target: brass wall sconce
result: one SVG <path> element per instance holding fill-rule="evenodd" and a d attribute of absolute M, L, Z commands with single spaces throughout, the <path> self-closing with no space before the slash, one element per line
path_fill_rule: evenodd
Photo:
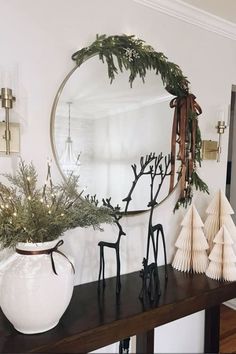
<path fill-rule="evenodd" d="M 10 155 L 10 153 L 15 153 L 19 152 L 20 148 L 20 133 L 19 124 L 17 123 L 10 123 L 10 116 L 9 111 L 13 108 L 13 104 L 16 100 L 14 96 L 13 97 L 12 89 L 6 88 L 1 88 L 0 101 L 1 99 L 1 107 L 6 110 L 5 111 L 5 121 L 0 122 L 0 151 L 1 153 L 5 153 L 6 155 Z"/>
<path fill-rule="evenodd" d="M 202 159 L 205 160 L 217 160 L 218 156 L 218 143 L 217 141 L 207 140 L 203 140 L 202 143 Z"/>
<path fill-rule="evenodd" d="M 227 127 L 225 121 L 218 121 L 216 128 L 219 136 L 218 141 L 207 140 L 203 140 L 202 143 L 202 158 L 205 160 L 217 160 L 217 162 L 220 162 L 220 157 L 222 149 L 221 143 L 222 135 Z"/>

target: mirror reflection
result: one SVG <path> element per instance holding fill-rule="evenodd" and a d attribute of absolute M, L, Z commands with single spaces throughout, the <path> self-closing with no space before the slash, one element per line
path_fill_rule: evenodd
<path fill-rule="evenodd" d="M 113 205 L 120 204 L 122 209 L 122 200 L 127 194 L 130 189 L 133 179 L 132 163 L 139 164 L 140 157 L 153 152 L 157 154 L 161 152 L 165 155 L 170 153 L 171 135 L 173 112 L 169 106 L 172 96 L 164 89 L 161 78 L 151 71 L 146 74 L 145 83 L 138 79 L 133 82 L 133 86 L 131 89 L 128 80 L 128 74 L 124 72 L 118 74 L 111 85 L 107 75 L 107 67 L 96 56 L 85 62 L 72 73 L 66 82 L 60 94 L 53 119 L 54 148 L 57 156 L 57 161 L 64 176 L 68 176 L 72 171 L 80 177 L 81 190 L 86 189 L 86 194 L 96 195 L 99 200 L 103 198 L 111 197 Z M 149 176 L 145 176 L 136 188 L 129 210 L 145 210 L 150 199 L 149 190 Z M 158 202 L 167 197 L 169 192 L 169 178 L 167 178 L 162 187 Z"/>

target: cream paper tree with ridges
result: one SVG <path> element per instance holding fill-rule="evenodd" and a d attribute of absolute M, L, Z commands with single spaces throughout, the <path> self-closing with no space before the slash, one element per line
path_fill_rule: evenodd
<path fill-rule="evenodd" d="M 185 272 L 204 273 L 208 265 L 208 258 L 206 250 L 209 248 L 207 241 L 203 232 L 203 227 L 204 225 L 198 212 L 194 205 L 191 205 L 184 218 L 181 223 L 182 229 L 176 241 L 175 246 L 178 248 L 175 255 L 172 265 L 175 269 Z"/>
<path fill-rule="evenodd" d="M 212 279 L 230 281 L 236 281 L 236 256 L 232 246 L 234 242 L 233 241 L 227 228 L 223 225 L 218 232 L 215 237 L 213 241 L 215 245 L 213 247 L 210 253 L 209 258 L 210 262 L 208 267 L 206 271 L 206 275 Z"/>
<path fill-rule="evenodd" d="M 208 241 L 209 247 L 209 254 L 213 247 L 213 241 L 216 235 L 222 226 L 225 225 L 230 234 L 232 238 L 233 242 L 236 242 L 236 227 L 232 219 L 231 214 L 235 214 L 232 208 L 223 191 L 219 190 L 214 197 L 210 203 L 206 211 L 208 215 L 204 225 L 204 232 Z"/>

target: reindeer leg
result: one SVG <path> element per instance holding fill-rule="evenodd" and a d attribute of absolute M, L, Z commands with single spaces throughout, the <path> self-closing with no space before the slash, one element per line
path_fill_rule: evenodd
<path fill-rule="evenodd" d="M 103 283 L 103 287 L 104 289 L 106 285 L 105 280 L 105 266 L 104 251 L 104 247 L 100 248 L 102 249 L 102 271 Z"/>
<path fill-rule="evenodd" d="M 153 268 L 150 272 L 150 276 L 149 291 L 149 297 L 152 302 L 154 300 L 155 290 L 155 279 L 154 270 Z"/>
<path fill-rule="evenodd" d="M 102 248 L 100 245 L 100 265 L 99 270 L 98 285 L 98 290 L 100 290 L 100 283 L 101 279 L 102 265 Z"/>
<path fill-rule="evenodd" d="M 154 259 L 156 264 L 156 256 L 157 250 L 156 252 L 155 240 L 154 233 L 152 230 L 151 235 L 151 237 L 153 249 Z"/>
<path fill-rule="evenodd" d="M 158 268 L 156 270 L 156 292 L 159 298 L 160 294 L 161 296 L 161 291 L 160 282 Z"/>
<path fill-rule="evenodd" d="M 155 264 L 157 265 L 158 250 L 159 238 L 159 230 L 157 230 L 156 235 L 156 241 L 155 252 L 154 256 Z"/>
<path fill-rule="evenodd" d="M 142 286 L 141 290 L 139 294 L 139 298 L 142 300 L 144 296 L 144 280 L 145 274 L 143 270 L 140 271 L 140 276 L 142 279 Z"/>
<path fill-rule="evenodd" d="M 152 301 L 156 301 L 156 299 L 157 301 L 161 294 L 160 282 L 158 270 L 158 269 L 157 265 L 153 270 L 153 294 Z"/>
<path fill-rule="evenodd" d="M 160 230 L 162 238 L 163 247 L 164 251 L 164 255 L 165 267 L 165 276 L 166 280 L 168 278 L 167 265 L 167 261 L 166 246 L 164 234 L 163 228 L 161 226 Z"/>
<path fill-rule="evenodd" d="M 120 273 L 120 256 L 119 247 L 120 246 L 116 247 L 116 254 L 117 266 L 117 270 L 116 285 L 116 291 L 117 295 L 119 293 L 121 288 Z"/>
<path fill-rule="evenodd" d="M 149 254 L 150 242 L 150 238 L 152 238 L 152 233 L 150 230 L 148 234 L 147 244 L 147 248 L 146 255 L 147 262 L 148 264 Z"/>

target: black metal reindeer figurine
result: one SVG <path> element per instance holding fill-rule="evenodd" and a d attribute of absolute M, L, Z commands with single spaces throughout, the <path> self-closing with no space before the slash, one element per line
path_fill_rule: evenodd
<path fill-rule="evenodd" d="M 154 262 L 148 265 L 147 259 L 143 257 L 143 268 L 140 272 L 140 276 L 142 279 L 142 286 L 139 297 L 142 299 L 146 296 L 146 293 L 148 295 L 151 301 L 153 301 L 159 297 L 161 293 L 160 288 L 160 283 L 158 273 L 158 269 L 156 263 Z"/>
<path fill-rule="evenodd" d="M 120 273 L 120 240 L 122 235 L 126 235 L 126 234 L 123 230 L 121 225 L 119 221 L 122 217 L 122 214 L 120 212 L 120 208 L 119 206 L 113 207 L 111 204 L 111 198 L 107 199 L 103 199 L 103 205 L 106 207 L 111 209 L 111 215 L 114 219 L 114 222 L 117 226 L 119 231 L 118 233 L 118 237 L 116 241 L 117 242 L 111 242 L 101 241 L 97 244 L 100 248 L 100 264 L 98 282 L 98 290 L 100 290 L 100 286 L 101 276 L 102 274 L 102 278 L 103 288 L 105 287 L 105 265 L 104 248 L 106 247 L 110 248 L 115 249 L 116 255 L 117 272 L 116 279 L 116 291 L 117 295 L 119 293 L 121 288 Z"/>
<path fill-rule="evenodd" d="M 166 248 L 163 228 L 161 224 L 157 224 L 153 225 L 153 215 L 155 206 L 158 205 L 158 197 L 165 178 L 172 173 L 169 169 L 171 160 L 170 159 L 170 155 L 164 157 L 164 162 L 162 153 L 157 156 L 153 153 L 140 158 L 140 171 L 137 170 L 137 165 L 135 164 L 131 166 L 134 174 L 134 179 L 130 190 L 127 197 L 122 200 L 126 202 L 125 211 L 126 213 L 128 210 L 128 206 L 132 199 L 132 194 L 140 178 L 145 175 L 150 175 L 150 200 L 147 206 L 150 208 L 147 243 L 146 258 L 143 259 L 143 269 L 141 272 L 141 276 L 143 280 L 143 287 L 139 296 L 142 298 L 144 293 L 147 292 L 151 300 L 160 295 L 160 291 L 158 271 L 157 263 L 158 251 L 159 235 L 161 234 L 164 253 L 165 269 L 165 275 L 167 279 L 167 263 Z M 150 244 L 152 244 L 154 260 L 155 261 L 148 266 Z M 159 182 L 156 187 L 155 181 L 159 177 Z M 163 161 L 164 163 L 164 169 L 163 166 Z"/>

